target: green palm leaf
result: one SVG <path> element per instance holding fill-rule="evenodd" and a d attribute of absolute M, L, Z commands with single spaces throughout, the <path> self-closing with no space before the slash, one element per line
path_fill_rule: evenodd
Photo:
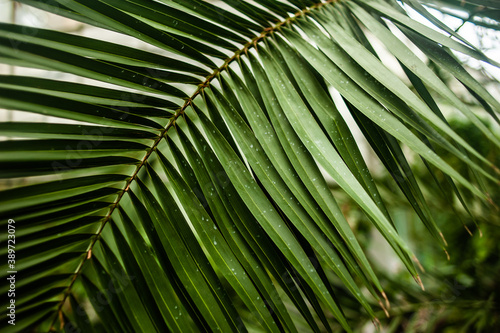
<path fill-rule="evenodd" d="M 447 103 L 464 115 L 497 150 L 500 145 L 499 134 L 483 121 L 498 122 L 500 103 L 457 61 L 453 51 L 495 65 L 499 65 L 438 20 L 418 0 L 403 1 L 439 28 L 434 30 L 410 18 L 403 7 L 394 1 L 225 0 L 215 4 L 201 0 L 57 0 L 43 1 L 21 0 L 25 4 L 147 43 L 145 49 L 44 29 L 29 30 L 19 25 L 0 23 L 0 61 L 10 65 L 68 74 L 74 82 L 22 75 L 0 75 L 0 105 L 16 114 L 21 111 L 49 116 L 49 122 L 13 121 L 0 123 L 0 133 L 11 139 L 0 142 L 1 177 L 10 181 L 0 193 L 2 230 L 15 226 L 15 261 L 0 270 L 3 281 L 16 271 L 16 330 L 37 331 L 184 332 L 217 331 L 350 331 L 354 325 L 344 303 L 359 304 L 368 318 L 377 323 L 378 306 L 387 311 L 388 299 L 358 237 L 346 219 L 330 187 L 333 180 L 382 235 L 417 283 L 422 284 L 414 262 L 419 262 L 395 226 L 385 199 L 369 169 L 345 115 L 351 116 L 436 243 L 444 249 L 447 245 L 423 193 L 412 171 L 406 147 L 422 158 L 445 196 L 451 201 L 458 198 L 468 212 L 467 198 L 475 197 L 487 204 L 489 186 L 499 183 L 498 168 L 449 125 L 438 104 Z M 461 101 L 427 63 L 416 56 L 400 36 L 405 36 L 433 62 L 465 86 L 483 109 L 480 114 Z M 477 0 L 465 7 L 472 19 L 486 17 L 498 24 L 498 7 L 494 2 Z M 382 45 L 398 60 L 406 77 L 385 66 L 375 50 Z M 13 326 L 3 319 L 0 332 L 12 332 Z M 474 176 L 469 178 L 457 171 L 457 162 Z M 2 238 L 1 252 L 6 256 L 9 241 Z M 461 7 L 460 1 L 442 1 L 452 6 Z"/>

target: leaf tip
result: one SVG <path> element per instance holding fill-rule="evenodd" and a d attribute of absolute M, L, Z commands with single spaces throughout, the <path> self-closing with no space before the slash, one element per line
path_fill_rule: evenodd
<path fill-rule="evenodd" d="M 469 228 L 464 224 L 463 225 L 464 227 L 471 237 L 473 236 L 473 235 Z"/>
<path fill-rule="evenodd" d="M 372 321 L 374 325 L 377 332 L 380 332 L 381 328 L 381 324 L 379 320 L 377 320 L 379 319 L 375 317 L 371 319 L 373 320 Z"/>
<path fill-rule="evenodd" d="M 439 234 L 445 246 L 448 246 L 448 244 L 442 232 L 439 232 Z"/>
<path fill-rule="evenodd" d="M 448 261 L 450 261 L 450 256 L 446 249 L 443 249 L 446 255 Z"/>
<path fill-rule="evenodd" d="M 391 305 L 390 307 L 390 303 L 387 297 L 387 296 L 383 290 L 381 293 L 381 294 L 384 299 L 386 308 L 389 309 L 390 309 Z"/>
<path fill-rule="evenodd" d="M 420 275 L 416 275 L 415 277 L 414 275 L 414 278 L 417 283 L 421 288 L 424 292 L 425 290 L 425 288 L 422 282 L 420 277 L 418 276 Z"/>
<path fill-rule="evenodd" d="M 389 313 L 387 309 L 381 301 L 379 300 L 378 302 L 380 307 L 381 307 L 384 312 L 384 313 L 388 319 L 390 317 Z M 376 319 L 375 317 L 374 319 Z"/>

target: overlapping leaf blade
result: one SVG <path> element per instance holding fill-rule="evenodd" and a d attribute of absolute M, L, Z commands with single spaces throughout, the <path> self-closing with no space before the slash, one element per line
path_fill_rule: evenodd
<path fill-rule="evenodd" d="M 0 123 L 0 134 L 11 139 L 0 143 L 1 177 L 29 183 L 0 192 L 2 228 L 8 219 L 16 219 L 18 269 L 30 277 L 19 281 L 19 316 L 24 316 L 23 329 L 127 332 L 266 331 L 300 331 L 303 325 L 314 332 L 350 329 L 349 314 L 342 311 L 344 297 L 360 304 L 367 317 L 376 321 L 374 307 L 386 295 L 361 245 L 334 197 L 324 175 L 328 173 L 380 231 L 413 276 L 419 281 L 411 250 L 399 234 L 341 110 L 351 113 L 365 137 L 435 239 L 446 247 L 401 145 L 409 147 L 435 170 L 445 173 L 452 190 L 443 190 L 448 197 L 453 193 L 465 204 L 461 190 L 484 200 L 490 182 L 497 182 L 496 167 L 450 127 L 437 105 L 439 95 L 461 112 L 497 147 L 500 142 L 496 133 L 470 110 L 383 22 L 391 21 L 437 64 L 460 80 L 497 123 L 500 103 L 478 83 L 452 55 L 449 49 L 495 64 L 462 38 L 431 18 L 445 34 L 411 20 L 396 2 L 379 0 L 347 2 L 296 0 L 221 1 L 218 5 L 203 1 L 103 0 L 22 0 L 18 1 L 150 44 L 154 52 L 66 33 L 37 29 L 28 34 L 23 26 L 0 23 L 0 61 L 10 65 L 60 72 L 103 83 L 107 86 L 18 75 L 0 76 L 1 107 L 49 116 L 52 122 L 14 121 Z M 397 58 L 417 94 L 378 59 L 365 27 Z M 468 166 L 474 176 L 467 179 L 435 152 L 431 142 Z M 419 2 L 408 0 L 409 4 L 427 16 Z M 0 331 L 10 330 L 3 321 Z"/>

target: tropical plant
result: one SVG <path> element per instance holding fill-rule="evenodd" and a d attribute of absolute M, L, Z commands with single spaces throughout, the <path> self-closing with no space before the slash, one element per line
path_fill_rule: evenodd
<path fill-rule="evenodd" d="M 375 306 L 388 312 L 389 302 L 379 279 L 330 188 L 337 185 L 386 240 L 416 282 L 421 285 L 416 257 L 397 229 L 351 130 L 355 123 L 426 228 L 427 240 L 445 250 L 447 244 L 426 201 L 442 196 L 450 207 L 477 215 L 493 207 L 489 188 L 498 184 L 498 168 L 451 127 L 441 109 L 444 103 L 463 116 L 496 151 L 500 145 L 496 132 L 500 103 L 459 63 L 454 52 L 498 66 L 475 47 L 430 14 L 424 2 L 413 0 L 260 0 L 250 1 L 224 0 L 217 3 L 198 0 L 20 0 L 23 4 L 149 43 L 147 50 L 71 34 L 4 23 L 0 24 L 0 61 L 10 65 L 70 75 L 67 81 L 32 76 L 8 75 L 0 76 L 0 105 L 7 109 L 46 115 L 50 122 L 1 122 L 0 135 L 13 138 L 0 143 L 1 176 L 11 184 L 0 194 L 1 229 L 15 236 L 15 249 L 2 237 L 1 255 L 11 260 L 0 272 L 2 281 L 15 275 L 15 326 L 8 324 L 10 300 L 2 301 L 1 331 L 130 332 L 270 331 L 280 332 L 352 330 L 350 305 L 358 304 L 364 316 L 378 323 Z M 430 2 L 445 13 L 468 13 L 467 20 L 499 30 L 499 3 L 489 0 Z M 424 194 L 412 170 L 408 150 L 419 156 L 436 183 L 435 191 Z M 464 103 L 436 73 L 437 68 L 467 89 L 474 102 Z M 409 17 L 408 10 L 435 25 L 435 30 Z M 387 67 L 381 54 L 391 54 L 395 66 Z M 2 295 L 11 288 L 2 284 Z"/>

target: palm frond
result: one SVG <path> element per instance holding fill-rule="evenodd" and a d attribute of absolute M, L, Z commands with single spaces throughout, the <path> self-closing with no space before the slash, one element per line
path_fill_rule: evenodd
<path fill-rule="evenodd" d="M 418 261 L 404 238 L 400 235 L 347 119 L 352 117 L 380 161 L 422 221 L 433 241 L 445 250 L 446 242 L 427 202 L 434 199 L 423 192 L 412 170 L 407 148 L 421 157 L 445 199 L 460 201 L 467 212 L 469 199 L 476 198 L 490 210 L 489 188 L 499 182 L 499 168 L 450 126 L 441 105 L 448 104 L 498 149 L 498 116 L 500 104 L 456 59 L 455 52 L 498 66 L 480 51 L 436 19 L 417 1 L 350 1 L 270 0 L 209 2 L 201 0 L 53 0 L 43 1 L 23 0 L 19 2 L 148 44 L 144 49 L 76 35 L 6 23 L 0 23 L 0 60 L 10 65 L 69 75 L 67 80 L 21 75 L 0 75 L 0 104 L 3 108 L 48 116 L 50 122 L 16 121 L 0 123 L 0 132 L 11 139 L 0 142 L 1 177 L 15 185 L 0 191 L 2 229 L 15 226 L 15 262 L 0 273 L 3 280 L 16 270 L 16 330 L 34 331 L 179 332 L 217 331 L 350 331 L 353 324 L 341 300 L 358 303 L 369 318 L 377 322 L 375 303 L 388 310 L 388 298 L 357 236 L 331 190 L 332 182 L 346 193 L 384 238 L 419 285 Z M 478 106 L 472 109 L 458 97 L 425 60 L 414 53 L 416 47 L 433 63 L 468 89 Z M 475 17 L 481 13 L 498 24 L 494 2 L 477 0 L 463 7 Z M 404 10 L 410 6 L 436 25 L 436 30 L 411 19 Z M 385 66 L 378 51 L 381 46 L 393 56 L 402 73 Z M 0 332 L 13 329 L 4 319 Z M 2 239 L 1 251 L 6 255 L 8 240 Z M 466 167 L 471 177 L 461 174 L 457 168 Z M 8 304 L 2 300 L 3 318 Z"/>

